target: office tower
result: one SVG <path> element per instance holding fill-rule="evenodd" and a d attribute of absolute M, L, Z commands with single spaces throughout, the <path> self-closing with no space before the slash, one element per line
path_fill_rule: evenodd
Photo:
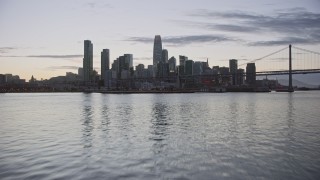
<path fill-rule="evenodd" d="M 105 74 L 106 70 L 109 70 L 110 69 L 109 64 L 110 58 L 110 54 L 109 49 L 103 49 L 101 53 L 101 80 L 104 80 L 105 78 Z"/>
<path fill-rule="evenodd" d="M 198 61 L 196 61 L 195 63 L 194 61 L 193 70 L 193 75 L 201 75 L 203 71 L 203 66 L 202 62 Z"/>
<path fill-rule="evenodd" d="M 93 80 L 93 45 L 90 40 L 84 40 L 84 50 L 83 67 L 83 80 L 87 82 Z"/>
<path fill-rule="evenodd" d="M 214 75 L 220 74 L 219 73 L 219 66 L 213 66 L 212 69 Z"/>
<path fill-rule="evenodd" d="M 133 67 L 133 55 L 131 54 L 124 54 L 126 66 L 126 70 L 127 68 L 128 70 Z"/>
<path fill-rule="evenodd" d="M 246 67 L 246 83 L 249 85 L 255 85 L 256 81 L 256 70 L 255 63 L 248 63 Z"/>
<path fill-rule="evenodd" d="M 83 80 L 83 68 L 79 67 L 81 68 L 78 68 L 78 73 L 79 79 Z"/>
<path fill-rule="evenodd" d="M 211 68 L 209 68 L 208 57 L 206 62 L 201 62 L 202 64 L 202 68 L 204 71 Z"/>
<path fill-rule="evenodd" d="M 185 56 L 181 56 L 180 54 L 179 59 L 179 75 L 184 75 L 185 73 L 185 63 L 188 59 L 189 58 Z"/>
<path fill-rule="evenodd" d="M 230 60 L 229 61 L 229 65 L 230 73 L 232 77 L 231 80 L 231 84 L 233 85 L 237 85 L 237 70 L 238 68 L 237 61 L 236 59 L 232 59 Z"/>
<path fill-rule="evenodd" d="M 6 82 L 6 76 L 4 74 L 0 74 L 0 84 L 5 84 Z"/>
<path fill-rule="evenodd" d="M 167 77 L 169 74 L 169 68 L 168 63 L 160 62 L 159 62 L 157 66 L 157 77 Z"/>
<path fill-rule="evenodd" d="M 154 73 L 154 70 L 153 65 L 148 65 L 148 76 L 146 77 L 153 77 Z"/>
<path fill-rule="evenodd" d="M 169 67 L 169 73 L 170 75 L 174 75 L 176 71 L 176 59 L 173 55 L 168 61 Z"/>
<path fill-rule="evenodd" d="M 188 60 L 186 61 L 185 62 L 185 75 L 193 75 L 193 71 L 194 61 L 192 60 Z"/>
<path fill-rule="evenodd" d="M 244 83 L 244 69 L 239 68 L 238 70 L 237 68 L 237 85 L 243 85 Z"/>
<path fill-rule="evenodd" d="M 136 67 L 136 71 L 135 71 L 137 79 L 138 78 L 142 78 L 143 76 L 144 71 L 145 69 L 143 64 L 138 64 Z"/>
<path fill-rule="evenodd" d="M 154 41 L 153 58 L 153 77 L 155 77 L 157 73 L 157 65 L 160 61 L 161 63 L 162 53 L 162 44 L 161 37 L 160 35 L 156 35 Z"/>
<path fill-rule="evenodd" d="M 119 56 L 119 58 L 117 58 L 117 62 L 115 61 L 113 62 L 118 64 L 116 64 L 114 66 L 118 65 L 117 70 L 118 78 L 121 78 L 123 74 L 125 77 L 123 78 L 127 78 L 132 75 L 133 75 L 133 55 L 131 54 L 124 54 L 123 56 Z"/>
<path fill-rule="evenodd" d="M 187 59 L 189 58 L 185 56 L 179 55 L 179 65 L 181 66 L 185 66 L 185 61 L 189 60 Z"/>
<path fill-rule="evenodd" d="M 219 67 L 219 73 L 222 75 L 228 75 L 229 73 L 229 68 L 227 67 Z"/>
<path fill-rule="evenodd" d="M 119 58 L 117 58 L 112 64 L 112 68 L 111 68 L 113 72 L 112 77 L 114 79 L 120 78 L 119 77 Z"/>
<path fill-rule="evenodd" d="M 166 63 L 168 63 L 168 53 L 167 49 L 163 49 L 162 51 L 162 55 L 161 62 Z"/>

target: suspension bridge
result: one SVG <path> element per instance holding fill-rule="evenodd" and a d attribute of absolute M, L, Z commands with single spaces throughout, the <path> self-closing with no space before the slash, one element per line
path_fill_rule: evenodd
<path fill-rule="evenodd" d="M 244 67 L 248 63 L 255 63 L 257 69 L 256 74 L 257 76 L 278 75 L 288 75 L 289 82 L 288 91 L 291 92 L 293 91 L 292 80 L 292 74 L 303 74 L 320 73 L 320 53 L 313 51 L 294 46 L 290 45 L 289 46 L 276 51 L 257 59 L 244 63 L 239 65 L 239 67 Z"/>

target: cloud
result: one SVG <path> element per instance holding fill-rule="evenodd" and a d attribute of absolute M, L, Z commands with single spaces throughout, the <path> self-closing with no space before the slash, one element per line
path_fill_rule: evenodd
<path fill-rule="evenodd" d="M 46 69 L 55 70 L 59 70 L 63 69 L 64 70 L 76 70 L 80 67 L 74 66 L 51 66 Z"/>
<path fill-rule="evenodd" d="M 222 35 L 190 35 L 188 36 L 175 36 L 163 37 L 162 40 L 163 43 L 169 46 L 182 46 L 190 44 L 199 43 L 214 43 L 221 42 L 240 41 L 237 39 L 233 38 Z M 129 41 L 141 43 L 153 43 L 154 41 L 154 39 L 153 38 L 145 37 L 131 37 L 126 40 L 127 41 Z"/>
<path fill-rule="evenodd" d="M 4 53 L 3 54 L 8 52 L 9 51 L 17 49 L 16 47 L 0 47 L 0 53 Z"/>
<path fill-rule="evenodd" d="M 276 45 L 283 45 L 284 43 L 293 42 L 300 44 L 320 44 L 320 13 L 310 12 L 303 8 L 294 8 L 290 9 L 277 10 L 271 15 L 265 15 L 240 11 L 224 12 L 211 11 L 203 9 L 194 11 L 194 12 L 188 14 L 188 16 L 205 18 L 208 22 L 188 22 L 192 25 L 198 25 L 195 27 L 204 28 L 215 31 L 234 32 L 255 35 L 263 35 L 266 37 L 271 37 L 271 35 L 276 35 L 280 38 L 278 40 L 260 41 L 249 43 L 249 45 L 261 45 L 265 46 Z M 189 23 L 185 21 L 181 21 L 182 26 Z"/>
<path fill-rule="evenodd" d="M 86 3 L 83 5 L 93 9 L 98 8 L 111 8 L 113 7 L 109 4 L 104 2 L 90 2 Z"/>
<path fill-rule="evenodd" d="M 260 30 L 260 28 L 256 27 L 249 26 L 235 25 L 218 24 L 209 24 L 205 25 L 206 27 L 206 28 L 215 30 L 219 30 L 233 32 L 246 32 L 244 33 L 252 32 L 256 32 Z"/>
<path fill-rule="evenodd" d="M 307 45 L 314 44 L 320 44 L 320 39 L 313 39 L 311 35 L 310 37 L 300 38 L 302 37 L 289 37 L 281 38 L 278 40 L 263 41 L 259 41 L 248 43 L 249 46 L 277 46 L 281 45 L 296 44 L 303 44 Z"/>

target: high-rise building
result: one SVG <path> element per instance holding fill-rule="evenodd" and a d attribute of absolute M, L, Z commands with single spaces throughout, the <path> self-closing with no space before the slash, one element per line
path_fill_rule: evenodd
<path fill-rule="evenodd" d="M 194 61 L 193 70 L 193 75 L 201 75 L 203 71 L 203 66 L 202 62 L 198 61 L 196 61 L 195 63 Z"/>
<path fill-rule="evenodd" d="M 179 75 L 184 75 L 185 73 L 185 63 L 188 59 L 188 57 L 180 55 L 179 58 Z"/>
<path fill-rule="evenodd" d="M 238 70 L 237 68 L 237 85 L 243 85 L 244 83 L 244 69 L 239 68 Z"/>
<path fill-rule="evenodd" d="M 161 62 L 166 63 L 168 63 L 168 50 L 167 49 L 163 49 L 162 51 L 162 55 Z"/>
<path fill-rule="evenodd" d="M 157 73 L 157 65 L 160 61 L 161 63 L 162 53 L 162 44 L 161 37 L 160 35 L 156 35 L 154 41 L 153 58 L 153 77 L 155 77 Z"/>
<path fill-rule="evenodd" d="M 125 54 L 122 56 L 118 56 L 120 57 L 116 59 L 118 60 L 115 60 L 113 65 L 112 66 L 113 70 L 116 69 L 117 69 L 117 77 L 120 78 L 122 77 L 122 75 L 126 74 L 125 76 L 133 75 L 133 55 L 131 54 Z M 125 71 L 123 74 L 122 71 Z"/>
<path fill-rule="evenodd" d="M 158 62 L 157 69 L 158 73 L 157 71 L 157 77 L 165 77 L 169 76 L 169 64 L 167 63 L 160 62 L 159 64 Z"/>
<path fill-rule="evenodd" d="M 78 68 L 78 75 L 81 81 L 82 79 L 83 81 L 83 68 L 79 67 L 81 68 Z"/>
<path fill-rule="evenodd" d="M 0 74 L 0 84 L 5 84 L 6 82 L 6 76 L 4 74 Z"/>
<path fill-rule="evenodd" d="M 229 60 L 229 65 L 230 73 L 232 77 L 231 80 L 231 84 L 233 85 L 237 85 L 237 74 L 238 64 L 236 59 L 233 59 Z"/>
<path fill-rule="evenodd" d="M 87 82 L 93 80 L 93 45 L 90 40 L 84 40 L 84 50 L 83 67 L 83 80 Z"/>
<path fill-rule="evenodd" d="M 256 81 L 256 68 L 255 63 L 248 63 L 246 67 L 246 83 L 250 85 L 255 85 Z"/>
<path fill-rule="evenodd" d="M 186 61 L 185 62 L 185 75 L 193 75 L 193 71 L 194 61 L 192 60 L 188 60 Z"/>
<path fill-rule="evenodd" d="M 103 49 L 101 53 L 101 80 L 104 80 L 105 78 L 106 73 L 105 72 L 111 68 L 109 67 L 110 61 L 110 54 L 109 49 Z"/>
<path fill-rule="evenodd" d="M 128 70 L 133 67 L 133 55 L 131 54 L 125 54 L 124 53 L 125 61 L 127 67 L 126 67 Z"/>
<path fill-rule="evenodd" d="M 173 55 L 168 61 L 169 67 L 169 73 L 170 75 L 174 75 L 176 71 L 176 59 Z"/>

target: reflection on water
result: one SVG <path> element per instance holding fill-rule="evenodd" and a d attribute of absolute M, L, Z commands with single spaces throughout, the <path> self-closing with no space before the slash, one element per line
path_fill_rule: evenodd
<path fill-rule="evenodd" d="M 258 94 L 244 93 L 235 93 L 213 94 L 208 93 L 182 94 L 130 94 L 126 95 L 66 93 L 57 94 L 4 94 L 0 96 L 0 109 L 1 115 L 0 124 L 0 175 L 1 179 L 148 179 L 319 179 L 320 158 L 320 125 L 319 120 L 320 92 L 275 93 Z"/>
<path fill-rule="evenodd" d="M 83 134 L 83 138 L 84 148 L 90 148 L 92 145 L 92 141 L 93 137 L 92 135 L 94 127 L 93 120 L 93 108 L 91 102 L 91 94 L 85 94 L 83 101 L 83 109 L 82 118 L 83 116 L 82 122 L 83 128 L 82 130 Z"/>

